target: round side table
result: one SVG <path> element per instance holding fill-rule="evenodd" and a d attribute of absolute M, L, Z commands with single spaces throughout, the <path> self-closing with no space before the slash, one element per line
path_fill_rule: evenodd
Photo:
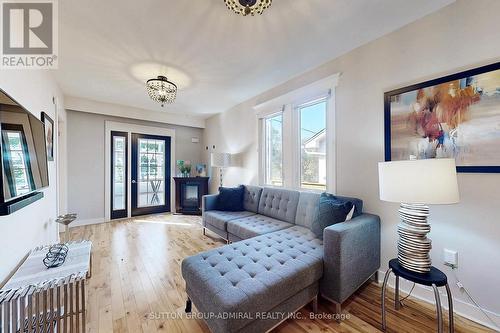
<path fill-rule="evenodd" d="M 69 213 L 71 214 L 67 214 L 58 216 L 56 220 L 54 221 L 65 226 L 65 243 L 67 243 L 70 241 L 69 224 L 73 222 L 77 218 L 77 214 L 75 213 Z"/>
<path fill-rule="evenodd" d="M 438 325 L 438 332 L 443 333 L 443 323 L 442 310 L 438 287 L 446 287 L 449 310 L 449 332 L 454 333 L 453 308 L 453 304 L 451 292 L 447 280 L 447 276 L 441 271 L 435 267 L 431 267 L 430 272 L 424 273 L 413 272 L 402 267 L 396 258 L 389 261 L 389 268 L 385 275 L 382 290 L 381 302 L 382 310 L 382 328 L 384 332 L 386 329 L 385 296 L 388 279 L 391 272 L 396 276 L 395 290 L 395 309 L 399 310 L 400 306 L 399 295 L 399 277 L 415 283 L 433 287 L 436 302 Z"/>

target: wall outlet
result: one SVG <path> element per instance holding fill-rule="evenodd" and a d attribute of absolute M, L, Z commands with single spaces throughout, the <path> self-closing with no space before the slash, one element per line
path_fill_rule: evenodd
<path fill-rule="evenodd" d="M 458 252 L 453 250 L 445 249 L 444 250 L 444 264 L 448 266 L 456 268 L 457 266 L 458 268 Z"/>

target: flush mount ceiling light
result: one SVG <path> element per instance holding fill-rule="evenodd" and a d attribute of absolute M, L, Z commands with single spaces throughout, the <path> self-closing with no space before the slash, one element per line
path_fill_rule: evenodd
<path fill-rule="evenodd" d="M 161 104 L 162 108 L 165 103 L 169 104 L 173 103 L 176 97 L 177 89 L 177 85 L 167 79 L 167 77 L 161 75 L 156 78 L 147 80 L 146 85 L 147 91 L 150 98 L 155 101 Z"/>
<path fill-rule="evenodd" d="M 254 16 L 256 14 L 263 14 L 264 10 L 271 6 L 273 0 L 224 0 L 227 7 L 232 10 L 236 13 L 245 16 L 250 15 Z"/>

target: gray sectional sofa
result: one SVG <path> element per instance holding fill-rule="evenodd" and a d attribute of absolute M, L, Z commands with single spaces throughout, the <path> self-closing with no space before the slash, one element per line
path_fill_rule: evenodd
<path fill-rule="evenodd" d="M 244 205 L 245 211 L 229 212 L 216 210 L 217 195 L 203 196 L 203 227 L 224 238 L 230 244 L 183 259 L 182 274 L 185 280 L 188 299 L 186 311 L 190 311 L 191 300 L 203 316 L 212 332 L 221 333 L 265 332 L 271 329 L 309 302 L 316 306 L 318 294 L 335 303 L 340 314 L 340 305 L 378 270 L 380 261 L 380 220 L 378 216 L 363 213 L 363 203 L 360 199 L 348 198 L 356 205 L 352 220 L 327 227 L 324 231 L 322 240 L 316 237 L 310 229 L 318 210 L 320 194 L 256 186 L 245 186 Z"/>

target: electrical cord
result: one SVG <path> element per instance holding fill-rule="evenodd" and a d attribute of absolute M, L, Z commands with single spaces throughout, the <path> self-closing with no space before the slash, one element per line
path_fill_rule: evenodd
<path fill-rule="evenodd" d="M 403 302 L 410 297 L 412 292 L 414 289 L 416 284 L 414 282 L 413 284 L 407 296 L 406 296 L 400 300 L 400 303 L 403 307 L 404 305 L 404 303 Z"/>
<path fill-rule="evenodd" d="M 449 266 L 452 270 L 454 277 L 457 282 L 456 284 L 459 289 L 464 291 L 468 297 L 473 303 L 483 314 L 491 323 L 495 329 L 500 331 L 500 327 L 497 324 L 480 305 L 472 296 L 470 293 L 461 282 L 456 273 L 457 266 Z M 402 306 L 404 306 L 404 301 L 410 297 L 414 289 L 416 284 L 414 282 L 413 284 L 407 296 L 406 296 L 400 300 L 401 307 Z"/>
<path fill-rule="evenodd" d="M 469 292 L 461 282 L 456 273 L 457 266 L 450 266 L 452 270 L 454 277 L 457 282 L 456 284 L 459 289 L 464 291 L 468 297 L 473 303 L 483 314 L 491 323 L 496 329 L 500 331 L 500 327 L 498 325 L 488 314 L 479 304 L 472 296 Z"/>

